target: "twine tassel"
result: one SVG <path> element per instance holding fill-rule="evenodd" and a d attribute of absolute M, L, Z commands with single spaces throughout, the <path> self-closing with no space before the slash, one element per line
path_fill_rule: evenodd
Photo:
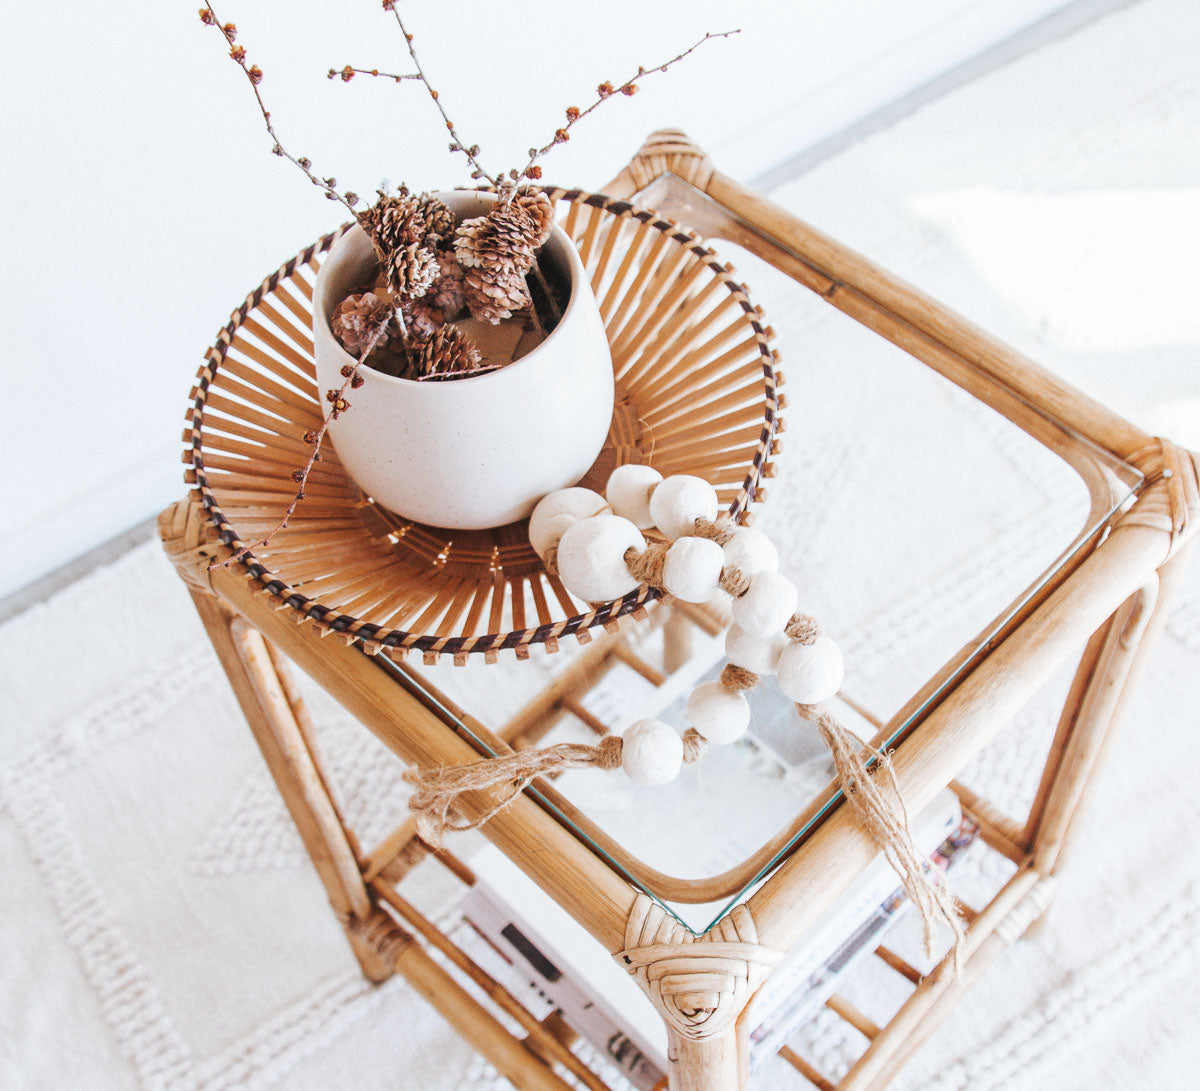
<path fill-rule="evenodd" d="M 499 812 L 507 808 L 534 779 L 574 768 L 595 767 L 612 770 L 620 765 L 621 741 L 620 737 L 607 737 L 596 746 L 566 743 L 488 758 L 472 763 L 427 770 L 411 769 L 405 772 L 404 779 L 415 787 L 408 806 L 417 816 L 418 833 L 430 845 L 439 846 L 446 830 L 466 830 L 479 828 Z M 465 793 L 502 787 L 502 792 L 492 806 L 474 820 L 452 818 L 452 812 L 460 796 Z"/>
<path fill-rule="evenodd" d="M 926 957 L 935 958 L 935 944 L 940 923 L 948 926 L 952 934 L 951 950 L 956 979 L 961 971 L 961 949 L 965 931 L 962 918 L 954 899 L 940 872 L 925 858 L 912 841 L 908 818 L 890 757 L 885 753 L 866 745 L 821 706 L 796 705 L 801 717 L 814 723 L 830 749 L 844 794 L 898 876 L 905 891 L 921 916 Z"/>

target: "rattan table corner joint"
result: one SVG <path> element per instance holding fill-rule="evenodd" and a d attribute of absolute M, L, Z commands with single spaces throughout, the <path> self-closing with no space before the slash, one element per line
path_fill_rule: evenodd
<path fill-rule="evenodd" d="M 638 194 L 641 202 L 710 236 L 741 244 L 1043 441 L 1047 422 L 1080 442 L 1078 451 L 1056 438 L 1056 451 L 1088 479 L 1086 446 L 1093 445 L 1143 474 L 1137 494 L 947 688 L 935 677 L 893 720 L 918 713 L 893 762 L 908 808 L 919 810 L 944 788 L 1069 654 L 1084 647 L 1031 812 L 1018 821 L 969 793 L 960 796 L 987 841 L 1018 865 L 1014 875 L 970 923 L 960 978 L 944 963 L 918 982 L 894 1018 L 877 1032 L 838 1089 L 883 1088 L 990 963 L 1044 914 L 1087 792 L 1182 575 L 1200 520 L 1197 456 L 1165 440 L 1149 436 L 926 296 L 724 174 L 682 132 L 655 132 L 608 189 L 618 199 Z M 566 1077 L 598 1091 L 605 1086 L 569 1049 L 570 1030 L 533 1018 L 397 893 L 392 882 L 414 854 L 425 852 L 410 820 L 374 852 L 363 852 L 331 793 L 317 754 L 311 724 L 283 656 L 316 680 L 405 761 L 424 766 L 477 760 L 472 743 L 379 667 L 371 632 L 347 631 L 334 618 L 291 611 L 265 575 L 241 565 L 211 566 L 231 552 L 199 488 L 159 516 L 161 538 L 192 599 L 364 973 L 375 982 L 400 972 L 519 1088 L 564 1088 Z M 661 909 L 525 794 L 489 822 L 484 833 L 633 971 L 667 1024 L 671 1045 L 671 1088 L 690 1091 L 744 1087 L 747 1076 L 745 1006 L 776 962 L 877 851 L 849 807 L 836 808 L 717 931 L 663 943 Z M 426 949 L 437 949 L 526 1032 L 517 1039 Z M 500 753 L 509 745 L 463 713 L 461 719 Z M 481 792 L 462 804 L 468 818 L 485 812 L 493 797 Z M 450 853 L 438 852 L 448 867 L 470 874 Z M 663 963 L 676 987 L 661 989 Z M 1102 491 L 1105 483 L 1093 474 L 1087 486 Z"/>

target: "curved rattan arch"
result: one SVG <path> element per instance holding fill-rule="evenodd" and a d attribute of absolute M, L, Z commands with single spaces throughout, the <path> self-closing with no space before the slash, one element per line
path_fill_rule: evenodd
<path fill-rule="evenodd" d="M 475 652 L 494 662 L 500 649 L 513 648 L 522 659 L 534 643 L 556 650 L 558 638 L 573 634 L 586 641 L 588 629 L 636 611 L 658 596 L 647 587 L 604 605 L 578 604 L 528 547 L 523 522 L 482 532 L 453 532 L 416 524 L 375 504 L 355 487 L 328 443 L 306 486 L 306 499 L 267 548 L 249 548 L 272 529 L 296 490 L 291 474 L 308 457 L 302 433 L 319 425 L 321 409 L 310 336 L 312 286 L 321 256 L 344 228 L 317 241 L 264 280 L 235 312 L 208 352 L 192 394 L 185 440 L 186 475 L 225 545 L 244 554 L 239 562 L 268 595 L 304 620 L 396 657 L 419 650 L 428 661 L 447 653 L 460 662 Z M 565 207 L 564 228 L 575 238 L 601 308 L 613 353 L 619 400 L 607 446 L 584 482 L 599 486 L 616 463 L 647 461 L 666 473 L 693 473 L 711 480 L 731 516 L 747 522 L 749 505 L 766 497 L 760 481 L 769 476 L 782 425 L 771 333 L 730 266 L 722 264 L 699 236 L 671 221 L 623 201 L 575 190 L 548 189 L 551 198 Z"/>

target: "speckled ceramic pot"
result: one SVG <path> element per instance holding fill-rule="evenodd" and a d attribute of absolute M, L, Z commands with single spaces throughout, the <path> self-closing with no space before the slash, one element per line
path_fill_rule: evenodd
<path fill-rule="evenodd" d="M 415 382 L 363 368 L 364 385 L 350 393 L 351 407 L 331 424 L 328 435 L 346 469 L 363 490 L 384 507 L 420 522 L 455 529 L 478 529 L 502 525 L 527 516 L 541 495 L 577 482 L 591 466 L 607 438 L 614 402 L 614 380 L 607 337 L 579 255 L 565 232 L 557 225 L 538 257 L 546 276 L 568 280 L 572 288 L 563 316 L 549 337 L 520 359 L 496 371 L 475 377 L 437 382 Z M 328 323 L 335 305 L 353 288 L 368 280 L 376 258 L 366 234 L 356 225 L 334 245 L 319 272 L 314 291 L 314 338 L 318 387 L 322 392 L 342 385 L 341 367 L 355 361 L 334 339 Z M 484 193 L 448 192 L 438 194 L 460 220 L 484 214 L 495 198 Z"/>

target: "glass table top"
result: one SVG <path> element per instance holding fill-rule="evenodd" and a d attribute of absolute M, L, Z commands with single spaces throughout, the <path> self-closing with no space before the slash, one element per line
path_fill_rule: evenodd
<path fill-rule="evenodd" d="M 788 382 L 787 433 L 756 522 L 780 547 L 781 570 L 798 584 L 802 611 L 816 615 L 846 655 L 845 697 L 830 706 L 839 719 L 868 737 L 887 722 L 886 747 L 900 744 L 925 711 L 1007 631 L 1016 616 L 1093 547 L 1116 511 L 1129 503 L 1142 482 L 1137 471 L 1039 416 L 1034 425 L 1041 441 L 740 247 L 714 240 L 718 254 L 736 265 L 776 330 Z M 704 760 L 664 787 L 636 787 L 620 774 L 583 769 L 562 775 L 549 791 L 527 790 L 583 842 L 695 932 L 704 932 L 752 892 L 839 801 L 830 759 L 815 729 L 801 721 L 770 678 L 753 691 L 751 731 L 733 746 L 710 747 Z M 375 660 L 417 691 L 484 754 L 492 751 L 458 709 L 496 731 L 584 650 L 565 646 L 557 656 L 538 650 L 530 662 L 416 668 Z M 659 687 L 620 662 L 580 699 L 590 716 L 618 734 L 635 719 L 656 715 L 684 731 L 683 703 L 697 680 L 717 675 L 723 662 L 722 639 L 693 628 L 688 662 Z M 717 227 L 748 242 L 744 226 L 697 222 L 713 215 L 698 192 L 680 183 L 654 197 L 659 208 L 707 234 Z M 661 667 L 665 625 L 626 619 L 621 628 L 634 653 Z M 595 741 L 596 735 L 583 721 L 567 712 L 542 742 Z M 1053 448 L 1073 451 L 1071 467 Z"/>

